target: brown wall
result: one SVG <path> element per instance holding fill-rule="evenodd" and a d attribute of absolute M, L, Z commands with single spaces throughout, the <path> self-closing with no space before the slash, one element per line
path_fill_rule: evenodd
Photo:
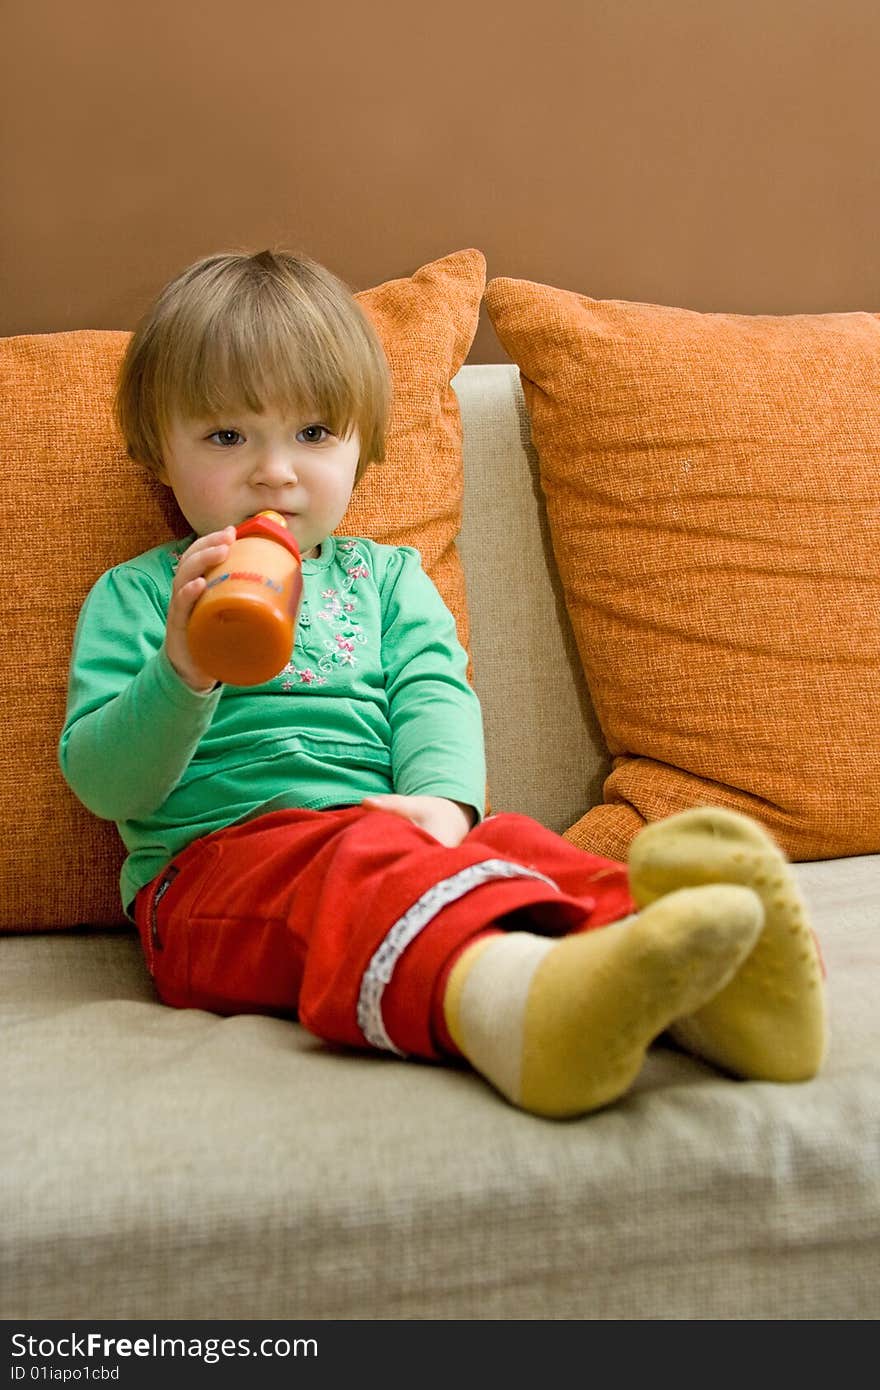
<path fill-rule="evenodd" d="M 316 256 L 358 290 L 467 245 L 486 252 L 490 275 L 516 275 L 596 295 L 747 312 L 879 308 L 880 132 L 876 100 L 880 53 L 880 5 L 874 0 L 450 0 L 440 5 L 417 0 L 141 0 L 30 0 L 4 8 L 2 118 L 2 334 L 130 325 L 157 288 L 187 262 L 215 250 L 281 244 Z M 505 360 L 486 323 L 482 325 L 470 360 Z"/>

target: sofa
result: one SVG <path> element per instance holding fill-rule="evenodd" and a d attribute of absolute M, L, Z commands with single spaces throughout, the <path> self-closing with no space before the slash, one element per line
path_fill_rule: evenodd
<path fill-rule="evenodd" d="M 831 1033 L 827 1062 L 816 1079 L 793 1086 L 739 1081 L 719 1073 L 660 1038 L 626 1098 L 583 1119 L 557 1122 L 519 1112 L 469 1070 L 332 1049 L 286 1019 L 170 1010 L 157 1002 L 132 928 L 71 923 L 69 930 L 6 932 L 0 939 L 4 1051 L 2 1147 L 3 1319 L 427 1320 L 868 1319 L 880 1315 L 880 854 L 799 861 L 795 867 L 826 961 Z M 588 693 L 560 585 L 519 373 L 515 366 L 467 364 L 453 378 L 463 428 L 464 518 L 459 544 L 467 585 L 473 679 L 485 710 L 491 808 L 522 810 L 562 833 L 601 800 L 612 762 Z"/>

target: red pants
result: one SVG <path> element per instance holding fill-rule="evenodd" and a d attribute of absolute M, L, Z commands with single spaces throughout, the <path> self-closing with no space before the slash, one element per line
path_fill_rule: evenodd
<path fill-rule="evenodd" d="M 160 999 L 173 1006 L 202 1008 L 223 1014 L 252 1012 L 297 1015 L 303 1025 L 327 1041 L 437 1059 L 443 1052 L 442 1006 L 437 991 L 453 958 L 467 942 L 486 930 L 517 929 L 555 936 L 612 922 L 635 910 L 624 865 L 585 853 L 523 815 L 499 814 L 478 825 L 458 847 L 447 848 L 409 821 L 388 812 L 356 807 L 327 811 L 280 810 L 218 831 L 191 844 L 136 896 L 135 918 Z"/>

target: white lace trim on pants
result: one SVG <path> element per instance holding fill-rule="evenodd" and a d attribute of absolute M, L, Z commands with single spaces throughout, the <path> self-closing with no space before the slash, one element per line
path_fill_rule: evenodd
<path fill-rule="evenodd" d="M 510 861 L 491 859 L 471 865 L 433 886 L 415 902 L 391 928 L 372 957 L 363 976 L 357 1005 L 357 1023 L 367 1041 L 373 1046 L 403 1056 L 407 1055 L 392 1042 L 385 1028 L 382 1013 L 382 997 L 403 952 L 417 936 L 442 910 L 468 893 L 490 881 L 521 877 L 540 880 L 557 892 L 561 891 L 553 880 L 537 871 Z"/>

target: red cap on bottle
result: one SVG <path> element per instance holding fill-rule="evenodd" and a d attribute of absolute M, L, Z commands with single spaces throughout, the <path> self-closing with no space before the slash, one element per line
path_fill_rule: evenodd
<path fill-rule="evenodd" d="M 273 539 L 284 545 L 301 565 L 301 557 L 296 541 L 282 521 L 272 520 L 280 513 L 274 512 L 263 512 L 247 520 L 236 528 L 236 537 L 240 538 L 252 536 L 260 536 Z"/>

